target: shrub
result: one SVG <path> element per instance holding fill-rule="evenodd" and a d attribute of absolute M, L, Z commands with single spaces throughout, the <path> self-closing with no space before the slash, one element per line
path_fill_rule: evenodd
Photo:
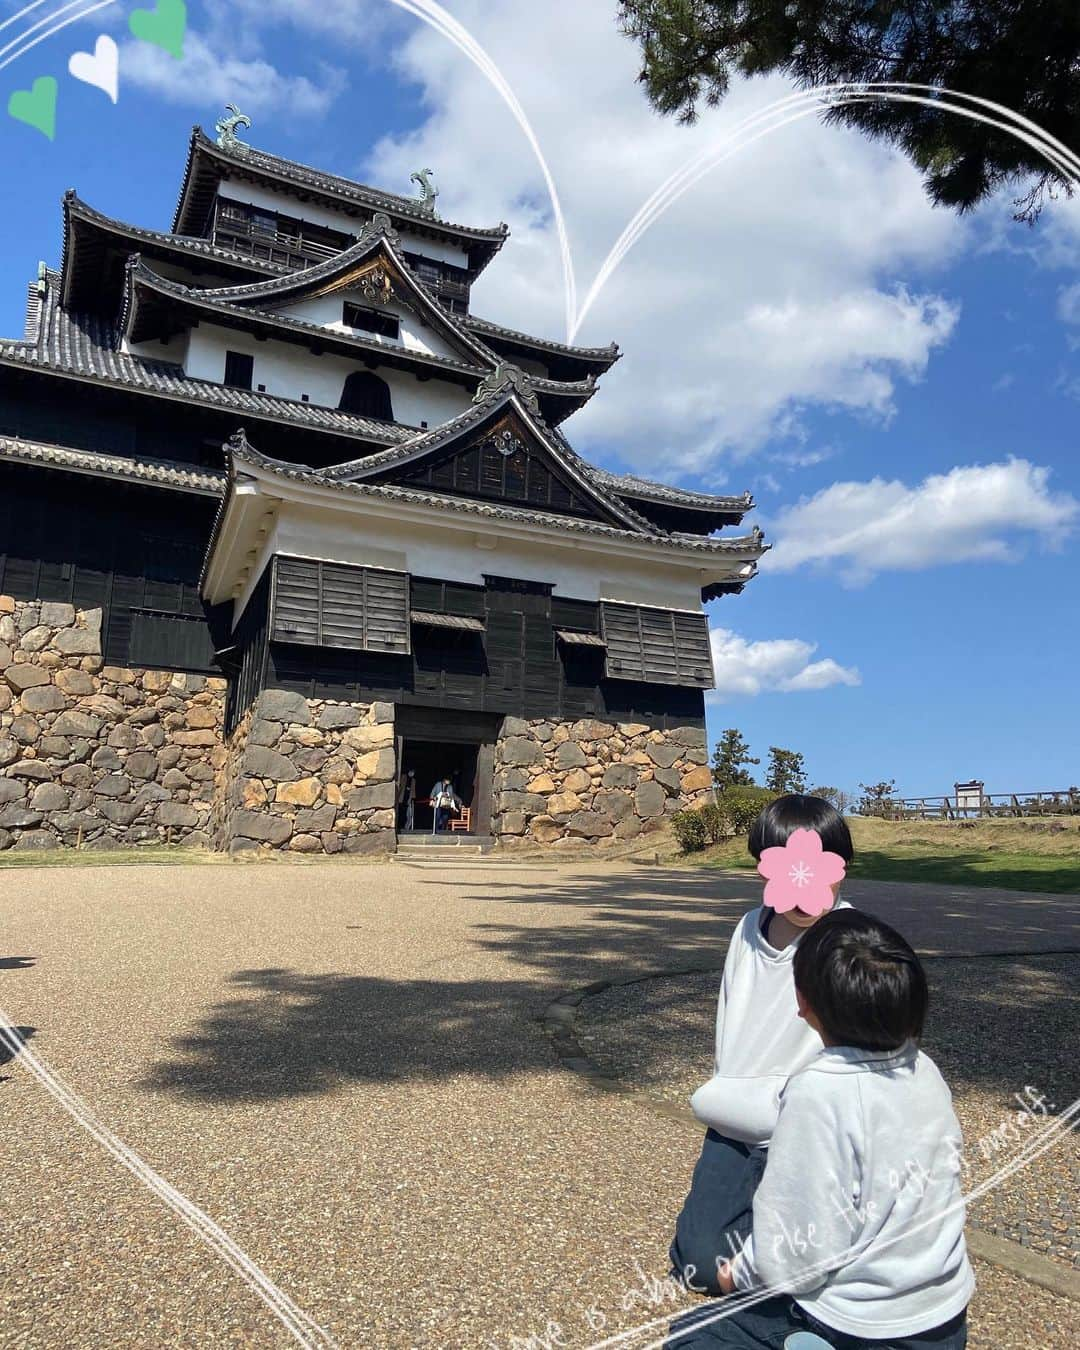
<path fill-rule="evenodd" d="M 721 807 L 713 803 L 708 803 L 694 813 L 700 818 L 709 844 L 716 844 L 721 842 L 730 832 L 728 819 Z"/>
<path fill-rule="evenodd" d="M 740 786 L 727 788 L 720 796 L 719 809 L 725 818 L 731 833 L 737 835 L 748 834 L 753 822 L 767 804 L 782 795 L 765 788 Z"/>
<path fill-rule="evenodd" d="M 684 853 L 698 851 L 704 848 L 708 840 L 708 836 L 705 823 L 702 819 L 702 813 L 697 811 L 680 811 L 672 815 L 671 822 L 674 833 Z"/>

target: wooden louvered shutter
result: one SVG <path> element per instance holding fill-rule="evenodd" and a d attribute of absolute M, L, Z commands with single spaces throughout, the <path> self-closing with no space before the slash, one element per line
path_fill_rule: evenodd
<path fill-rule="evenodd" d="M 320 580 L 319 563 L 312 560 L 290 558 L 278 556 L 276 560 L 273 615 L 272 640 L 318 646 L 320 625 Z"/>
<path fill-rule="evenodd" d="M 409 579 L 406 573 L 278 556 L 276 563 L 272 640 L 342 649 L 404 654 L 410 653 Z"/>
<path fill-rule="evenodd" d="M 714 685 L 707 620 L 704 615 L 604 602 L 601 606 L 604 639 L 607 645 L 605 673 L 608 678 L 671 685 L 682 685 L 705 689 Z"/>

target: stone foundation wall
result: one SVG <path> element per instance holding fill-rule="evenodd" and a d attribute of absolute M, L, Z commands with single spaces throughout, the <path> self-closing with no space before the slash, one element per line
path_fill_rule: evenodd
<path fill-rule="evenodd" d="M 226 766 L 215 816 L 214 846 L 232 853 L 269 849 L 328 854 L 391 851 L 396 847 L 395 822 L 396 760 L 392 703 L 349 704 L 307 699 L 298 694 L 269 689 L 260 694 L 251 712 L 242 720 L 225 751 Z"/>
<path fill-rule="evenodd" d="M 160 671 L 105 667 L 101 656 L 101 610 L 77 611 L 69 604 L 19 601 L 0 595 L 0 849 L 31 850 L 81 844 L 102 850 L 156 842 L 209 846 L 211 810 L 225 756 L 222 733 L 225 680 Z"/>
<path fill-rule="evenodd" d="M 227 742 L 223 732 L 225 680 L 103 665 L 100 610 L 78 612 L 68 604 L 16 601 L 0 594 L 0 849 L 38 849 L 79 844 L 97 849 L 180 842 L 228 851 L 283 850 L 311 854 L 390 852 L 396 847 L 396 762 L 394 706 L 383 702 L 357 704 L 315 700 L 281 690 L 263 691 Z M 627 840 L 660 827 L 666 815 L 709 799 L 711 784 L 703 729 L 690 725 L 662 731 L 644 725 L 586 720 L 570 723 L 506 718 L 496 751 L 492 830 L 504 848 L 528 843 L 564 847 Z"/>
<path fill-rule="evenodd" d="M 507 718 L 496 751 L 494 831 L 502 847 L 540 843 L 554 847 L 628 840 L 661 827 L 665 817 L 711 798 L 712 781 L 703 728 L 687 726 L 661 731 L 639 723 L 610 723 L 587 719 L 570 724 Z"/>

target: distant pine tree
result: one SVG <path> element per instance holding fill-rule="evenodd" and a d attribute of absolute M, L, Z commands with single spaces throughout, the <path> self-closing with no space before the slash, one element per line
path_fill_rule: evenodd
<path fill-rule="evenodd" d="M 766 782 L 767 789 L 779 795 L 805 792 L 805 766 L 802 754 L 778 747 L 770 747 L 770 757 Z"/>
<path fill-rule="evenodd" d="M 734 786 L 754 786 L 754 778 L 744 766 L 760 764 L 760 760 L 750 756 L 748 744 L 737 729 L 731 728 L 724 731 L 716 747 L 713 760 L 712 772 L 714 781 L 721 790 Z"/>

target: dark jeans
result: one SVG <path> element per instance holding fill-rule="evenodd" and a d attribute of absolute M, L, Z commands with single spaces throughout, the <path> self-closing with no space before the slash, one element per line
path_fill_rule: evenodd
<path fill-rule="evenodd" d="M 826 1327 L 799 1307 L 789 1296 L 779 1296 L 703 1326 L 697 1324 L 723 1310 L 723 1303 L 716 1300 L 672 1322 L 665 1350 L 782 1350 L 788 1337 L 799 1331 L 812 1332 L 835 1350 L 965 1350 L 967 1339 L 966 1311 L 936 1328 L 910 1336 L 881 1339 L 871 1339 L 844 1334 Z"/>
<path fill-rule="evenodd" d="M 435 828 L 436 832 L 441 832 L 445 830 L 451 814 L 450 808 L 438 807 L 435 811 Z"/>
<path fill-rule="evenodd" d="M 676 1224 L 675 1236 L 669 1253 L 675 1275 L 697 1289 L 716 1294 L 720 1292 L 716 1282 L 717 1261 L 727 1261 L 737 1252 L 751 1231 L 753 1197 L 763 1173 L 766 1159 L 764 1150 L 751 1148 L 708 1129 L 693 1175 L 690 1190 Z"/>

